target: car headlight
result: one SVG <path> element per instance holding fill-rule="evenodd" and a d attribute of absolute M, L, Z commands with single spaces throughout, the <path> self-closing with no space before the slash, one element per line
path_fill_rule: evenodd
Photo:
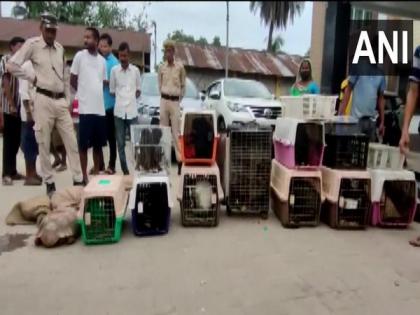
<path fill-rule="evenodd" d="M 227 105 L 230 110 L 236 112 L 247 112 L 247 111 L 246 107 L 238 103 L 230 102 L 232 101 L 227 101 Z"/>

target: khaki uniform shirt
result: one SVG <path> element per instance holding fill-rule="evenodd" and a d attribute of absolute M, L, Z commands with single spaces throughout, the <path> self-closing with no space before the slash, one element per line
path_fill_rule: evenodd
<path fill-rule="evenodd" d="M 171 66 L 169 66 L 168 62 L 164 62 L 159 68 L 158 73 L 159 89 L 160 93 L 166 94 L 172 96 L 178 96 L 181 98 L 185 95 L 186 77 L 186 73 L 184 67 L 182 63 L 178 61 L 174 61 L 174 64 Z"/>
<path fill-rule="evenodd" d="M 28 60 L 32 62 L 36 78 L 36 86 L 56 93 L 64 92 L 69 101 L 70 77 L 68 69 L 66 69 L 66 62 L 64 56 L 64 49 L 62 45 L 55 41 L 53 46 L 48 46 L 42 36 L 41 36 L 28 39 L 9 61 L 6 66 L 10 73 L 16 76 L 33 82 L 35 77 L 21 68 L 24 62 Z"/>

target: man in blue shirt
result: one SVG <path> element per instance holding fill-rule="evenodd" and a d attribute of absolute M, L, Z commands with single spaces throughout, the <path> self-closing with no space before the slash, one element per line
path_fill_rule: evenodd
<path fill-rule="evenodd" d="M 376 75 L 365 75 L 349 76 L 349 84 L 345 91 L 343 99 L 340 105 L 339 114 L 344 115 L 346 103 L 347 104 L 351 94 L 352 94 L 352 99 L 351 116 L 359 120 L 359 126 L 362 132 L 368 136 L 369 136 L 371 143 L 377 141 L 376 132 L 376 122 L 377 110 L 379 113 L 379 125 L 378 132 L 382 137 L 384 133 L 384 112 L 385 104 L 384 93 L 386 85 L 385 77 L 379 73 Z M 371 69 L 370 73 L 374 74 L 374 69 Z"/>
<path fill-rule="evenodd" d="M 106 114 L 107 140 L 109 145 L 110 157 L 108 167 L 106 171 L 107 174 L 115 174 L 116 152 L 116 142 L 115 133 L 114 116 L 115 96 L 110 95 L 109 85 L 107 84 L 104 88 L 104 103 Z M 107 77 L 110 78 L 111 69 L 115 66 L 119 64 L 118 59 L 113 55 L 112 50 L 112 39 L 110 35 L 105 33 L 100 36 L 99 46 L 98 47 L 101 54 L 105 59 L 106 63 Z M 101 165 L 101 170 L 104 170 L 104 165 Z"/>

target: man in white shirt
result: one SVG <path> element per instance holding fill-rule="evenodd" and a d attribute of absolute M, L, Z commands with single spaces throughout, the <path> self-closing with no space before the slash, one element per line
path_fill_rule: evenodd
<path fill-rule="evenodd" d="M 115 123 L 115 128 L 118 152 L 122 170 L 125 175 L 130 174 L 127 166 L 125 151 L 125 140 L 126 130 L 130 128 L 131 125 L 137 121 L 137 109 L 136 100 L 140 95 L 140 72 L 137 67 L 129 63 L 129 55 L 130 51 L 129 46 L 126 42 L 120 44 L 118 51 L 120 65 L 114 66 L 111 71 L 109 86 L 111 95 L 116 95 L 116 100 L 114 109 Z"/>
<path fill-rule="evenodd" d="M 88 182 L 87 169 L 88 158 L 87 153 L 88 149 L 93 147 L 94 174 L 98 174 L 101 161 L 102 146 L 106 146 L 106 124 L 104 103 L 103 88 L 104 84 L 107 80 L 106 71 L 106 61 L 98 52 L 99 33 L 97 29 L 89 27 L 85 29 L 84 42 L 86 49 L 78 52 L 74 57 L 71 69 L 71 85 L 77 92 L 79 107 L 79 149 L 81 166 L 83 174 L 83 180 L 85 184 Z"/>
<path fill-rule="evenodd" d="M 38 154 L 38 145 L 35 138 L 33 114 L 33 103 L 36 91 L 32 83 L 22 78 L 19 78 L 19 91 L 21 104 L 20 108 L 20 112 L 22 124 L 21 131 L 21 148 L 24 154 L 26 169 L 26 176 L 24 185 L 29 186 L 37 186 L 42 184 L 42 180 L 36 171 L 36 162 Z M 22 66 L 22 70 L 32 75 L 35 75 L 31 60 L 26 60 Z"/>

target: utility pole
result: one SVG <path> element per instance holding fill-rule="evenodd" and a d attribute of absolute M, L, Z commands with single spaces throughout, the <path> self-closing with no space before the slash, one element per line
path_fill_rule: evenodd
<path fill-rule="evenodd" d="M 228 72 L 229 46 L 229 1 L 226 1 L 227 10 L 226 19 L 226 43 L 225 62 L 225 77 L 228 78 Z"/>
<path fill-rule="evenodd" d="M 152 24 L 154 28 L 154 69 L 156 72 L 157 62 L 157 40 L 156 33 L 157 35 L 156 26 L 156 22 L 154 21 L 152 21 Z"/>

